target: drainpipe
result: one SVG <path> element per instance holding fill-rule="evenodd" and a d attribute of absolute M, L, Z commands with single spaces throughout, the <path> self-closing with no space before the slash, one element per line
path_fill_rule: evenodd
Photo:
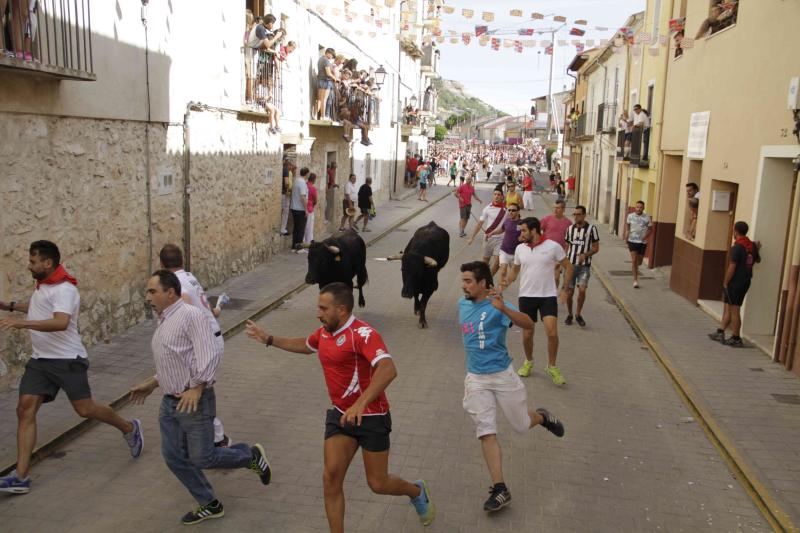
<path fill-rule="evenodd" d="M 183 164 L 183 238 L 184 266 L 187 271 L 191 271 L 191 210 L 190 197 L 191 193 L 190 170 L 190 134 L 189 119 L 191 111 L 198 105 L 190 101 L 186 107 L 183 122 L 183 141 L 184 145 Z"/>
<path fill-rule="evenodd" d="M 397 185 L 397 175 L 398 159 L 400 154 L 399 150 L 400 138 L 400 114 L 399 109 L 401 77 L 401 71 L 402 49 L 398 41 L 397 79 L 397 88 L 395 105 L 398 105 L 397 113 L 394 113 L 395 125 L 395 160 L 393 161 L 392 186 L 390 190 L 390 200 L 395 198 Z M 406 0 L 402 0 L 400 3 L 400 13 L 402 14 L 403 5 L 408 2 Z"/>
<path fill-rule="evenodd" d="M 147 6 L 148 0 L 142 0 L 141 15 L 141 20 L 144 28 L 145 46 L 145 69 L 146 91 L 146 119 L 144 137 L 145 173 L 147 236 L 148 251 L 147 254 L 147 269 L 146 274 L 149 275 L 153 270 L 153 241 L 152 218 L 152 198 L 150 144 L 150 138 L 149 134 L 151 118 L 151 98 L 149 78 L 149 50 L 147 20 Z M 146 312 L 150 312 L 150 306 L 146 306 Z"/>

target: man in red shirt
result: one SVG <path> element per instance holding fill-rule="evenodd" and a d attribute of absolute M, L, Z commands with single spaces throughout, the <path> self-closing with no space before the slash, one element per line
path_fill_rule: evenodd
<path fill-rule="evenodd" d="M 533 179 L 530 173 L 526 169 L 522 184 L 523 192 L 523 208 L 532 212 L 534 208 L 534 194 Z"/>
<path fill-rule="evenodd" d="M 461 185 L 454 191 L 454 195 L 458 198 L 460 217 L 459 225 L 460 229 L 459 237 L 465 237 L 466 235 L 465 229 L 471 214 L 472 198 L 475 198 L 478 202 L 483 203 L 476 194 L 474 189 L 472 177 L 468 177 L 465 184 Z"/>
<path fill-rule="evenodd" d="M 415 181 L 416 173 L 419 162 L 417 156 L 413 156 L 409 155 L 407 158 L 406 163 L 407 181 L 412 184 Z"/>
<path fill-rule="evenodd" d="M 567 251 L 568 247 L 566 240 L 566 232 L 573 222 L 564 215 L 566 204 L 564 200 L 559 198 L 554 205 L 554 212 L 542 218 L 540 222 L 543 237 L 558 243 Z M 560 287 L 560 280 L 561 266 L 557 264 L 555 272 L 556 287 Z M 565 280 L 566 283 L 571 280 Z"/>
<path fill-rule="evenodd" d="M 431 524 L 435 515 L 435 508 L 431 500 L 426 482 L 422 479 L 411 483 L 388 473 L 389 439 L 391 420 L 385 390 L 397 374 L 392 358 L 379 333 L 370 326 L 352 315 L 354 303 L 352 289 L 343 283 L 326 284 L 320 291 L 317 314 L 322 326 L 306 338 L 288 338 L 269 335 L 250 320 L 246 322 L 247 335 L 269 347 L 273 346 L 291 352 L 305 354 L 317 353 L 322 367 L 330 399 L 333 407 L 326 412 L 323 479 L 325 507 L 331 533 L 344 533 L 344 503 L 343 485 L 347 470 L 357 449 L 361 447 L 368 485 L 376 494 L 405 495 L 409 497 L 423 525 Z"/>
<path fill-rule="evenodd" d="M 567 180 L 567 199 L 572 199 L 574 195 L 576 182 L 576 179 L 574 175 L 570 175 Z"/>

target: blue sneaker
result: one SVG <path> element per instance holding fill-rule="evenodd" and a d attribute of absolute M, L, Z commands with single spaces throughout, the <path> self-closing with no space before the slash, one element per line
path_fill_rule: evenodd
<path fill-rule="evenodd" d="M 0 477 L 0 492 L 3 492 L 15 494 L 24 494 L 30 492 L 30 479 L 28 478 L 23 480 L 19 479 L 15 470 L 6 476 Z"/>
<path fill-rule="evenodd" d="M 131 456 L 135 458 L 139 457 L 142 452 L 144 443 L 140 420 L 134 419 L 130 421 L 134 427 L 133 431 L 123 435 L 130 449 Z"/>
<path fill-rule="evenodd" d="M 434 520 L 435 514 L 435 506 L 431 500 L 427 484 L 423 479 L 412 482 L 422 490 L 418 497 L 412 498 L 410 502 L 414 507 L 423 526 L 427 526 Z"/>

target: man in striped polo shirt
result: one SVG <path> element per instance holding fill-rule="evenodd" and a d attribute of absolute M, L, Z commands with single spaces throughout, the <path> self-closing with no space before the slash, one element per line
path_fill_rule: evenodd
<path fill-rule="evenodd" d="M 131 402 L 141 404 L 159 385 L 164 393 L 159 412 L 162 454 L 168 467 L 198 502 L 198 508 L 183 515 L 182 523 L 188 525 L 223 516 L 224 511 L 202 469 L 249 468 L 258 474 L 263 484 L 268 485 L 271 479 L 271 470 L 262 446 L 237 443 L 227 447 L 215 447 L 213 420 L 216 414 L 216 400 L 213 386 L 222 355 L 201 309 L 181 300 L 181 284 L 176 274 L 165 269 L 156 271 L 147 283 L 146 300 L 158 313 L 158 326 L 153 336 L 152 345 L 156 374 L 130 390 Z"/>
<path fill-rule="evenodd" d="M 579 205 L 574 208 L 573 214 L 575 222 L 566 229 L 565 240 L 568 246 L 567 255 L 573 266 L 573 274 L 567 288 L 567 303 L 568 314 L 565 320 L 565 325 L 573 325 L 573 296 L 577 285 L 578 290 L 577 307 L 574 319 L 582 328 L 586 325 L 582 312 L 585 300 L 590 275 L 591 257 L 599 252 L 599 234 L 597 226 L 586 221 L 586 210 L 584 206 Z"/>

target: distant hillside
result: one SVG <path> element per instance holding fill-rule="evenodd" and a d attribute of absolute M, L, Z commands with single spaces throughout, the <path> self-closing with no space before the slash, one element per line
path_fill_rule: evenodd
<path fill-rule="evenodd" d="M 437 117 L 443 121 L 453 114 L 462 114 L 469 110 L 474 117 L 498 116 L 499 117 L 508 115 L 475 97 L 467 93 L 462 85 L 458 81 L 437 79 L 435 85 L 438 92 L 438 110 Z"/>

